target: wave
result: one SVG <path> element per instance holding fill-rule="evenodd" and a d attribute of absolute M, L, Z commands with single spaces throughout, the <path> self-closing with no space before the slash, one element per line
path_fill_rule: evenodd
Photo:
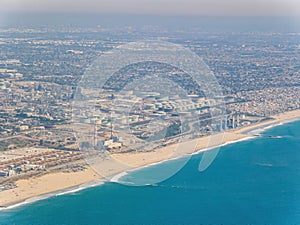
<path fill-rule="evenodd" d="M 82 190 L 94 187 L 99 186 L 105 183 L 106 182 L 102 179 L 101 179 L 99 180 L 98 180 L 90 182 L 80 185 L 53 192 L 36 196 L 32 197 L 20 202 L 6 206 L 0 207 L 0 211 L 8 210 L 16 208 L 22 206 L 26 205 L 31 204 L 38 201 L 47 199 L 53 197 L 69 194 L 73 194 Z"/>
<path fill-rule="evenodd" d="M 110 179 L 110 182 L 118 183 L 121 178 L 129 174 L 127 173 L 129 172 L 124 171 L 126 172 L 122 172 L 114 176 Z"/>
<path fill-rule="evenodd" d="M 256 138 L 256 136 L 249 136 L 251 137 L 247 137 L 240 139 L 232 141 L 229 141 L 222 144 L 216 146 L 212 146 L 204 149 L 201 149 L 191 154 L 192 155 L 197 155 L 203 153 L 203 152 L 212 150 L 218 148 L 233 144 L 240 142 L 246 141 L 249 140 Z"/>
<path fill-rule="evenodd" d="M 25 200 L 8 206 L 2 207 L 0 207 L 0 211 L 12 209 L 25 205 L 29 204 L 42 200 L 55 196 L 55 194 L 53 193 L 49 194 L 46 194 L 33 197 L 29 198 Z"/>
<path fill-rule="evenodd" d="M 294 122 L 295 122 L 300 120 L 300 118 L 293 118 L 295 119 L 290 119 L 278 122 L 275 122 L 271 124 L 258 127 L 259 128 L 255 128 L 246 132 L 248 134 L 254 135 L 258 135 L 258 136 L 265 131 L 273 128 L 279 126 Z"/>
<path fill-rule="evenodd" d="M 229 141 L 225 143 L 215 146 L 210 147 L 203 149 L 201 149 L 192 153 L 176 157 L 167 159 L 157 162 L 146 165 L 128 170 L 115 175 L 109 180 L 111 182 L 125 184 L 133 184 L 132 182 L 128 182 L 122 181 L 122 178 L 130 174 L 130 173 L 145 169 L 151 167 L 159 165 L 164 163 L 173 161 L 183 159 L 186 157 L 189 159 L 191 156 L 200 154 L 206 151 L 208 151 L 225 146 L 240 142 L 245 141 L 256 138 L 255 136 L 247 137 L 237 140 L 233 141 Z M 153 184 L 149 184 L 147 185 L 153 186 Z"/>
<path fill-rule="evenodd" d="M 289 165 L 285 164 L 279 164 L 265 163 L 255 163 L 255 165 L 263 167 L 279 167 L 277 168 L 282 167 L 286 167 Z"/>
<path fill-rule="evenodd" d="M 56 194 L 55 196 L 59 196 L 67 194 L 72 194 L 80 191 L 85 189 L 94 187 L 99 186 L 105 183 L 106 182 L 102 179 L 100 180 L 94 181 L 87 183 L 71 188 L 65 189 Z"/>
<path fill-rule="evenodd" d="M 122 172 L 113 176 L 109 181 L 111 182 L 124 184 L 132 185 L 136 184 L 134 182 L 122 181 L 122 178 L 130 174 L 131 173 L 141 170 L 151 167 L 166 163 L 167 162 L 169 162 L 177 160 L 182 159 L 185 157 L 189 157 L 192 155 L 190 154 L 187 155 L 179 156 L 178 157 L 170 158 L 157 162 L 145 165 L 140 167 L 134 168 L 131 169 L 124 172 Z M 150 183 L 148 184 L 143 184 L 146 186 L 154 186 L 154 184 Z"/>
<path fill-rule="evenodd" d="M 229 141 L 220 145 L 214 146 L 199 150 L 190 154 L 180 156 L 173 158 L 171 158 L 132 169 L 122 172 L 111 177 L 108 181 L 116 183 L 122 183 L 126 184 L 127 183 L 120 180 L 125 176 L 126 176 L 132 172 L 140 170 L 167 162 L 184 158 L 185 157 L 189 157 L 193 155 L 197 155 L 202 153 L 208 151 L 225 146 L 245 141 L 256 138 L 261 136 L 261 133 L 265 131 L 274 127 L 297 121 L 300 120 L 299 118 L 284 121 L 265 126 L 266 127 L 261 127 L 251 130 L 245 133 L 255 135 L 253 136 L 247 137 L 233 141 Z M 7 210 L 19 207 L 25 205 L 29 204 L 52 197 L 64 195 L 69 194 L 73 194 L 82 190 L 102 185 L 107 181 L 103 179 L 99 180 L 90 182 L 77 186 L 58 191 L 29 198 L 21 202 L 4 207 L 0 207 L 0 211 Z M 260 164 L 260 166 L 274 166 L 272 165 L 266 165 Z M 155 186 L 155 183 L 150 185 Z"/>
<path fill-rule="evenodd" d="M 248 134 L 260 136 L 261 134 L 267 130 L 268 130 L 277 126 L 283 125 L 283 123 L 273 123 L 275 124 L 268 125 L 261 127 L 255 129 L 250 131 L 246 132 Z"/>

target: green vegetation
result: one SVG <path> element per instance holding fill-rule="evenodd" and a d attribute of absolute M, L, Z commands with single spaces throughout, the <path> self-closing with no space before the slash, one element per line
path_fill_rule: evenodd
<path fill-rule="evenodd" d="M 9 139 L 8 139 L 0 141 L 0 151 L 6 151 L 10 148 L 19 148 L 24 147 L 28 145 L 34 143 L 30 140 L 28 140 L 16 138 L 11 138 Z"/>
<path fill-rule="evenodd" d="M 4 151 L 8 150 L 8 145 L 9 147 L 8 143 L 4 142 L 5 141 L 0 141 L 0 151 Z"/>

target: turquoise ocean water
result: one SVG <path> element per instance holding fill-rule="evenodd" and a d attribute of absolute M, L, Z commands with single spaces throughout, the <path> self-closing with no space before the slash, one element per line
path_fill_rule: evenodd
<path fill-rule="evenodd" d="M 272 128 L 264 132 L 263 137 L 224 146 L 211 166 L 202 173 L 198 172 L 198 167 L 202 154 L 194 155 L 184 168 L 171 178 L 154 186 L 134 187 L 113 183 L 109 183 L 70 194 L 56 196 L 16 208 L 0 212 L 0 224 L 35 225 L 60 224 L 186 224 L 261 225 L 293 225 L 300 224 L 300 120 Z M 159 173 L 160 168 L 166 167 L 172 161 L 151 167 L 146 168 L 147 172 Z M 145 171 L 139 170 L 129 174 L 129 178 L 141 179 Z M 128 176 L 122 179 L 127 180 Z"/>

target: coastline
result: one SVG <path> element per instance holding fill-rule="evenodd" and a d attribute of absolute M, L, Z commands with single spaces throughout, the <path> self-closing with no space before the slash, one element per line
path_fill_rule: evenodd
<path fill-rule="evenodd" d="M 6 206 L 0 206 L 0 211 L 5 210 L 13 209 L 21 206 L 33 203 L 37 201 L 43 200 L 49 198 L 62 195 L 71 194 L 90 188 L 94 187 L 99 186 L 105 183 L 105 180 L 103 179 L 98 179 L 100 180 L 96 180 L 81 184 L 81 185 L 74 186 L 64 189 L 59 189 L 59 190 L 48 193 L 38 195 L 25 199 L 25 200 L 12 203 L 11 203 Z"/>
<path fill-rule="evenodd" d="M 47 198 L 63 192 L 70 192 L 75 189 L 79 190 L 83 186 L 101 179 L 101 178 L 90 166 L 86 170 L 73 173 L 57 172 L 44 175 L 16 181 L 17 187 L 12 189 L 7 190 L 0 192 L 0 210 L 6 209 L 10 209 L 21 205 L 30 203 L 38 200 Z"/>
<path fill-rule="evenodd" d="M 221 143 L 208 145 L 212 136 L 198 138 L 196 146 L 192 151 L 178 152 L 174 152 L 174 146 L 176 151 L 176 145 L 168 146 L 157 150 L 153 152 L 129 153 L 113 154 L 113 159 L 123 162 L 130 166 L 130 168 L 116 173 L 110 178 L 110 182 L 118 182 L 119 179 L 131 171 L 159 164 L 170 160 L 174 160 L 189 155 L 198 154 L 215 148 L 259 137 L 256 135 L 273 127 L 292 122 L 300 119 L 300 110 L 296 110 L 273 116 L 273 119 L 254 124 L 253 125 L 225 132 Z M 40 177 L 35 177 L 25 180 L 19 180 L 16 182 L 17 186 L 16 188 L 0 192 L 0 210 L 11 209 L 26 204 L 32 203 L 36 201 L 63 194 L 73 193 L 87 188 L 103 184 L 108 179 L 105 179 L 93 170 L 93 168 L 88 166 L 86 170 L 74 173 L 66 173 L 60 172 L 47 174 Z"/>
<path fill-rule="evenodd" d="M 181 152 L 175 152 L 177 145 L 173 145 L 162 148 L 152 152 L 127 153 L 115 154 L 113 156 L 116 160 L 125 163 L 131 167 L 129 171 L 144 167 L 151 165 L 155 165 L 159 163 L 180 158 L 187 155 L 198 154 L 202 152 L 226 145 L 258 137 L 255 132 L 261 132 L 279 125 L 295 121 L 300 119 L 300 110 L 295 110 L 271 117 L 274 119 L 253 124 L 250 126 L 242 127 L 237 129 L 224 132 L 224 135 L 216 134 L 217 138 L 222 138 L 223 140 L 219 143 L 210 143 L 210 140 L 214 138 L 214 136 L 208 136 L 202 137 L 197 139 L 197 143 L 196 148 L 191 149 L 187 151 Z M 120 173 L 116 173 L 117 175 Z"/>

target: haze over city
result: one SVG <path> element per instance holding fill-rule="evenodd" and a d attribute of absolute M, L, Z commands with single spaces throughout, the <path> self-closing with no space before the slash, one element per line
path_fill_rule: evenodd
<path fill-rule="evenodd" d="M 84 13 L 88 12 L 99 13 L 118 13 L 141 14 L 160 14 L 187 15 L 210 16 L 288 16 L 297 15 L 299 12 L 300 4 L 298 0 L 232 0 L 150 0 L 79 0 L 75 1 L 69 0 L 53 0 L 49 1 L 27 0 L 1 0 L 1 11 L 4 12 L 77 12 Z"/>

